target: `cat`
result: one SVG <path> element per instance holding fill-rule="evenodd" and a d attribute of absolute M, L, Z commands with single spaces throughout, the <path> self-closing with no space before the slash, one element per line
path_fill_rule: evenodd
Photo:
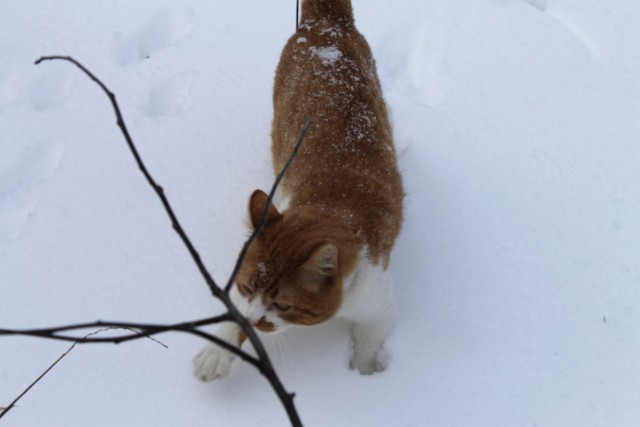
<path fill-rule="evenodd" d="M 385 369 L 378 356 L 393 321 L 395 301 L 389 270 L 390 254 L 402 224 L 404 191 L 397 163 L 390 122 L 374 62 L 368 43 L 355 27 L 351 0 L 303 0 L 300 25 L 283 50 L 276 73 L 273 96 L 274 114 L 272 126 L 272 158 L 275 171 L 279 172 L 290 156 L 308 114 L 313 123 L 295 160 L 283 179 L 281 188 L 284 199 L 279 207 L 269 206 L 266 226 L 249 250 L 231 292 L 231 299 L 259 331 L 270 332 L 282 331 L 291 325 L 315 325 L 337 317 L 345 319 L 350 325 L 353 343 L 350 367 L 366 375 Z M 227 377 L 235 355 L 211 343 L 194 358 L 194 372 L 203 382 Z M 256 228 L 268 196 L 257 189 L 249 199 L 250 226 Z M 241 345 L 245 338 L 238 325 L 231 321 L 219 325 L 218 336 L 233 345 Z"/>

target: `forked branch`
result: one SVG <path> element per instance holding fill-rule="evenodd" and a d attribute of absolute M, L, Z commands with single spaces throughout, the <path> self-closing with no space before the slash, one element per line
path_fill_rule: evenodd
<path fill-rule="evenodd" d="M 73 58 L 68 56 L 46 56 L 37 60 L 36 64 L 49 60 L 63 60 L 73 63 L 101 88 L 108 97 L 114 110 L 117 123 L 138 166 L 147 181 L 160 200 L 171 221 L 173 228 L 184 244 L 213 295 L 222 301 L 227 309 L 226 313 L 220 316 L 200 320 L 169 325 L 127 323 L 123 322 L 97 322 L 42 329 L 20 330 L 0 329 L 0 335 L 24 335 L 83 343 L 117 343 L 134 340 L 170 331 L 184 332 L 199 336 L 217 344 L 234 353 L 257 368 L 268 380 L 284 406 L 292 425 L 301 426 L 302 424 L 293 402 L 294 394 L 287 392 L 278 377 L 263 346 L 251 324 L 237 309 L 230 300 L 229 293 L 248 249 L 266 223 L 268 209 L 274 194 L 282 178 L 295 158 L 311 124 L 311 119 L 308 117 L 289 160 L 278 175 L 270 192 L 258 225 L 245 243 L 224 289 L 219 287 L 209 273 L 197 251 L 181 225 L 161 186 L 153 178 L 146 167 L 128 131 L 114 93 L 109 90 L 107 86 L 85 67 Z M 257 354 L 257 358 L 245 353 L 241 349 L 199 329 L 199 327 L 229 320 L 237 322 L 252 344 Z M 114 337 L 75 336 L 64 333 L 95 327 L 114 327 L 136 330 L 134 334 L 125 334 Z M 0 413 L 0 418 L 6 414 L 10 407 Z"/>
<path fill-rule="evenodd" d="M 59 357 L 37 378 L 19 395 L 5 408 L 0 408 L 0 418 L 10 411 L 23 396 L 27 393 L 43 378 L 64 358 L 76 347 L 76 345 L 82 342 L 92 342 L 87 340 L 91 336 L 117 328 L 115 327 L 112 326 L 94 331 L 84 336 L 82 339 L 75 342 Z M 166 345 L 150 337 L 146 337 L 166 348 Z M 134 330 L 131 330 L 141 337 L 145 337 Z M 131 328 L 123 328 L 127 330 Z"/>

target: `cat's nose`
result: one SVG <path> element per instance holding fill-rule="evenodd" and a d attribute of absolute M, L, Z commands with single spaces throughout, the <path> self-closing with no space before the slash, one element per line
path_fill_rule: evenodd
<path fill-rule="evenodd" d="M 257 321 L 252 322 L 253 326 L 260 330 L 264 332 L 272 332 L 276 329 L 274 324 L 273 323 L 266 320 L 265 316 L 263 316 Z"/>

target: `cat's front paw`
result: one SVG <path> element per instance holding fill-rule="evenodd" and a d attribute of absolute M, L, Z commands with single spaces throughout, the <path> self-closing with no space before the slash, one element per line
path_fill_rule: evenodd
<path fill-rule="evenodd" d="M 352 327 L 353 342 L 352 355 L 349 368 L 358 370 L 361 375 L 370 375 L 375 373 L 384 371 L 386 367 L 388 358 L 383 346 L 385 334 L 379 332 L 386 332 L 386 328 L 372 327 L 366 324 L 357 324 Z"/>
<path fill-rule="evenodd" d="M 380 372 L 384 370 L 384 366 L 377 360 L 375 354 L 371 355 L 354 354 L 350 362 L 350 369 L 356 369 L 362 375 L 371 375 L 377 372 Z"/>
<path fill-rule="evenodd" d="M 193 360 L 194 368 L 194 374 L 203 382 L 216 380 L 225 378 L 229 373 L 231 368 L 231 364 L 235 358 L 234 354 L 214 344 L 208 344 L 197 354 Z"/>

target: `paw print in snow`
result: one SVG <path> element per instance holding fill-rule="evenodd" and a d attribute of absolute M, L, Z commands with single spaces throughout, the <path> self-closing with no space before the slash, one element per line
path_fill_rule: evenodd
<path fill-rule="evenodd" d="M 547 0 L 527 0 L 527 2 L 531 4 L 533 6 L 543 11 L 546 9 L 547 5 Z"/>
<path fill-rule="evenodd" d="M 587 27 L 583 26 L 573 15 L 571 5 L 557 0 L 487 0 L 502 5 L 510 5 L 516 3 L 526 3 L 544 13 L 545 15 L 554 20 L 562 26 L 580 42 L 593 60 L 597 60 L 601 58 L 603 49 L 600 43 Z"/>
<path fill-rule="evenodd" d="M 434 18 L 433 22 L 416 22 L 410 29 L 402 28 L 391 32 L 385 39 L 380 47 L 380 51 L 387 60 L 379 65 L 381 77 L 391 91 L 397 91 L 403 94 L 411 103 L 425 106 L 434 107 L 444 103 L 450 91 L 450 82 L 445 53 L 446 43 L 445 36 L 446 32 L 443 24 Z"/>
<path fill-rule="evenodd" d="M 41 145 L 28 148 L 17 163 L 5 173 L 0 172 L 0 242 L 7 242 L 15 239 L 19 236 L 22 229 L 31 214 L 35 209 L 39 200 L 39 187 L 45 182 L 50 179 L 59 165 L 64 151 L 57 145 Z"/>
<path fill-rule="evenodd" d="M 0 70 L 0 109 L 4 108 L 12 103 L 19 97 L 20 93 L 20 84 L 18 76 L 16 74 L 6 70 Z"/>
<path fill-rule="evenodd" d="M 153 89 L 149 97 L 146 107 L 146 113 L 150 116 L 171 116 L 179 114 L 188 109 L 193 104 L 193 88 L 197 75 L 197 71 L 190 71 L 178 74 L 166 80 Z"/>
<path fill-rule="evenodd" d="M 389 33 L 383 40 L 378 49 L 380 57 L 385 59 L 378 62 L 379 72 L 394 124 L 394 139 L 397 153 L 401 154 L 416 138 L 414 134 L 415 122 L 409 118 L 414 117 L 416 109 L 422 109 L 438 107 L 446 101 L 451 91 L 451 83 L 447 61 L 447 36 L 456 25 L 453 14 L 437 8 L 424 18 L 415 20 L 408 28 L 404 26 Z"/>
<path fill-rule="evenodd" d="M 62 67 L 56 66 L 52 66 L 39 72 L 32 82 L 29 91 L 29 99 L 32 106 L 35 110 L 41 111 L 55 108 L 70 94 L 74 81 L 70 71 Z"/>
<path fill-rule="evenodd" d="M 192 12 L 174 12 L 164 11 L 156 14 L 147 27 L 139 31 L 131 37 L 121 40 L 117 44 L 116 53 L 118 62 L 124 66 L 133 64 L 149 57 L 154 53 L 175 44 L 185 37 L 189 35 L 195 26 L 195 14 Z"/>

